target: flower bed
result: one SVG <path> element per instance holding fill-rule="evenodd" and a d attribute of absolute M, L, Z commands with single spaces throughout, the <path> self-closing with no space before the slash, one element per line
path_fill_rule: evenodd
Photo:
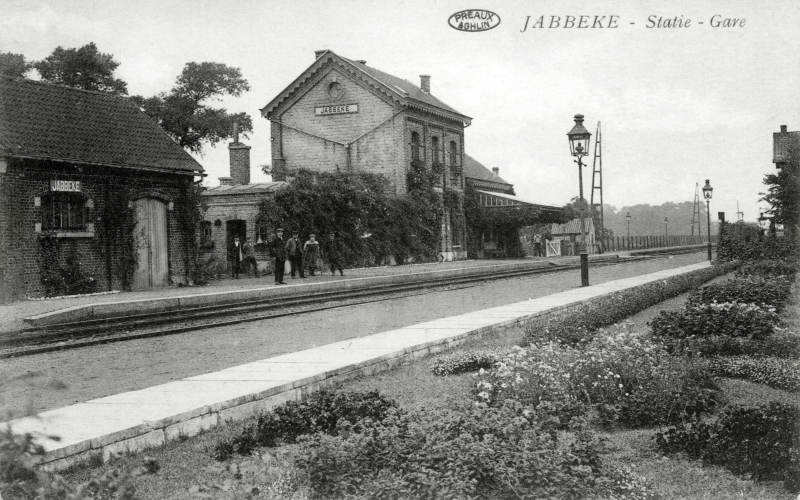
<path fill-rule="evenodd" d="M 717 403 L 717 389 L 703 362 L 668 355 L 660 346 L 633 332 L 630 325 L 623 325 L 608 331 L 601 331 L 596 338 L 580 349 L 553 343 L 514 348 L 508 356 L 498 362 L 493 370 L 479 372 L 475 392 L 476 401 L 491 405 L 499 405 L 508 400 L 515 400 L 552 414 L 562 425 L 593 408 L 603 423 L 617 423 L 630 427 L 638 427 L 676 422 L 688 415 L 693 415 L 712 410 Z"/>
<path fill-rule="evenodd" d="M 791 282 L 787 277 L 777 276 L 766 278 L 758 276 L 749 276 L 747 277 L 735 278 L 703 287 L 691 293 L 687 302 L 689 306 L 718 303 L 732 303 L 755 304 L 765 309 L 772 308 L 779 313 L 791 297 Z"/>
<path fill-rule="evenodd" d="M 653 335 L 657 337 L 669 337 L 683 339 L 694 336 L 702 337 L 713 335 L 724 335 L 732 337 L 744 337 L 757 340 L 761 340 L 770 336 L 781 321 L 773 308 L 764 309 L 754 304 L 742 304 L 734 302 L 691 305 L 687 305 L 684 309 L 676 311 L 661 311 L 657 317 L 652 320 L 650 324 Z"/>
<path fill-rule="evenodd" d="M 695 336 L 684 338 L 662 337 L 658 340 L 670 354 L 682 355 L 691 357 L 696 356 L 708 357 L 715 356 L 740 356 L 773 357 L 792 359 L 800 359 L 800 336 L 790 331 L 783 329 L 778 329 L 766 338 L 756 340 L 746 337 L 733 337 L 726 335 L 719 335 Z"/>
<path fill-rule="evenodd" d="M 647 284 L 610 295 L 581 306 L 571 309 L 569 315 L 550 318 L 535 322 L 526 328 L 525 344 L 530 343 L 555 341 L 576 344 L 590 340 L 597 329 L 614 324 L 636 313 L 687 291 L 718 276 L 731 272 L 738 267 L 738 263 L 732 262 L 698 270 L 661 281 Z"/>
<path fill-rule="evenodd" d="M 783 480 L 785 487 L 796 494 L 800 489 L 800 437 L 797 424 L 800 419 L 800 411 L 797 407 L 773 402 L 769 405 L 752 408 L 737 406 L 729 407 L 715 420 L 707 422 L 697 420 L 680 424 L 656 435 L 656 441 L 660 450 L 665 453 L 684 452 L 694 459 L 702 459 L 706 464 L 722 465 L 736 474 L 749 476 L 756 480 Z"/>
<path fill-rule="evenodd" d="M 435 375 L 439 376 L 452 375 L 470 372 L 475 372 L 481 369 L 486 369 L 490 368 L 500 359 L 501 355 L 497 350 L 483 350 L 465 351 L 444 354 L 435 358 L 432 363 L 431 372 Z"/>
<path fill-rule="evenodd" d="M 800 361 L 770 357 L 760 358 L 755 358 L 744 356 L 737 357 L 718 357 L 713 359 L 710 366 L 711 370 L 716 376 L 745 379 L 772 387 L 793 391 L 800 391 Z"/>

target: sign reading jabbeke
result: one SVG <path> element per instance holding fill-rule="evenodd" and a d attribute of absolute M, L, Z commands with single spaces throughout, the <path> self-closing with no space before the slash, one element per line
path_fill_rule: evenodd
<path fill-rule="evenodd" d="M 81 181 L 54 180 L 50 180 L 50 190 L 56 192 L 81 192 Z"/>
<path fill-rule="evenodd" d="M 331 105 L 319 106 L 315 108 L 315 115 L 332 115 L 336 114 L 357 113 L 358 111 L 358 104 L 337 104 L 335 105 Z"/>

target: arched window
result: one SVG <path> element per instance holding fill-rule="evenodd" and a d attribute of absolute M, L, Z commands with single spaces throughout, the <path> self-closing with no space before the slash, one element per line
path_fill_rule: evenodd
<path fill-rule="evenodd" d="M 416 132 L 412 132 L 411 137 L 412 161 L 419 160 L 420 158 L 419 146 L 420 144 L 419 134 Z"/>
<path fill-rule="evenodd" d="M 435 163 L 439 162 L 440 155 L 439 152 L 439 138 L 435 136 L 434 135 L 431 139 L 432 151 L 432 162 Z"/>
<path fill-rule="evenodd" d="M 216 221 L 215 219 L 214 226 L 217 227 L 221 227 L 222 225 L 222 224 L 221 220 L 217 219 Z"/>
<path fill-rule="evenodd" d="M 82 194 L 61 192 L 56 192 L 42 197 L 42 230 L 84 230 L 86 227 L 86 199 Z"/>

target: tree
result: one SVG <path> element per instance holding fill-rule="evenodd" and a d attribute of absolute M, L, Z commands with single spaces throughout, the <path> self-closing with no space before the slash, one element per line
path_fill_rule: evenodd
<path fill-rule="evenodd" d="M 33 63 L 33 66 L 41 76 L 42 80 L 51 83 L 87 90 L 126 95 L 127 93 L 127 83 L 114 77 L 114 73 L 120 63 L 114 60 L 112 55 L 99 52 L 95 44 L 91 42 L 83 47 L 66 49 L 59 46 L 54 50 L 52 54 L 43 60 Z"/>
<path fill-rule="evenodd" d="M 30 62 L 26 61 L 25 56 L 21 54 L 8 53 L 0 51 L 0 75 L 21 78 L 25 77 L 25 76 L 32 66 Z"/>
<path fill-rule="evenodd" d="M 778 172 L 774 174 L 766 174 L 763 183 L 769 187 L 767 193 L 762 193 L 761 200 L 770 203 L 769 214 L 773 216 L 773 222 L 777 224 L 783 224 L 788 236 L 793 239 L 800 237 L 800 200 L 800 187 L 798 183 L 800 179 L 800 146 L 789 146 L 789 161 L 778 165 Z"/>
<path fill-rule="evenodd" d="M 237 97 L 250 89 L 248 82 L 243 78 L 240 69 L 229 67 L 223 64 L 210 62 L 198 63 L 191 62 L 186 64 L 173 89 L 148 98 L 136 96 L 132 99 L 171 136 L 179 144 L 190 152 L 201 153 L 205 144 L 213 145 L 232 136 L 233 123 L 237 121 L 239 130 L 247 137 L 246 133 L 252 130 L 252 121 L 250 116 L 245 113 L 229 114 L 225 108 L 214 108 L 206 104 L 210 100 L 218 100 L 222 96 L 228 95 Z"/>

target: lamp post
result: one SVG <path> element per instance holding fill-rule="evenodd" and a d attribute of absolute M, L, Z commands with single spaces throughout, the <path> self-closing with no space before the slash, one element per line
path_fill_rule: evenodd
<path fill-rule="evenodd" d="M 584 116 L 581 113 L 574 116 L 575 126 L 567 133 L 570 146 L 571 155 L 576 157 L 579 171 L 579 193 L 581 232 L 580 257 L 581 267 L 581 286 L 589 286 L 588 261 L 588 252 L 586 247 L 586 243 L 583 190 L 582 179 L 582 167 L 583 169 L 582 157 L 588 155 L 589 147 L 589 141 L 591 135 L 583 125 Z"/>
<path fill-rule="evenodd" d="M 628 248 L 631 249 L 630 225 L 631 217 L 630 213 L 628 211 L 625 218 L 626 218 L 627 223 L 627 230 Z"/>
<path fill-rule="evenodd" d="M 712 188 L 708 179 L 707 178 L 705 185 L 702 189 L 704 198 L 705 198 L 707 205 L 707 215 L 708 237 L 708 257 L 709 261 L 713 260 L 712 257 L 711 236 L 710 229 L 710 201 L 712 197 L 713 188 Z"/>
<path fill-rule="evenodd" d="M 665 230 L 665 235 L 668 240 L 668 218 L 666 217 L 664 218 Z"/>

